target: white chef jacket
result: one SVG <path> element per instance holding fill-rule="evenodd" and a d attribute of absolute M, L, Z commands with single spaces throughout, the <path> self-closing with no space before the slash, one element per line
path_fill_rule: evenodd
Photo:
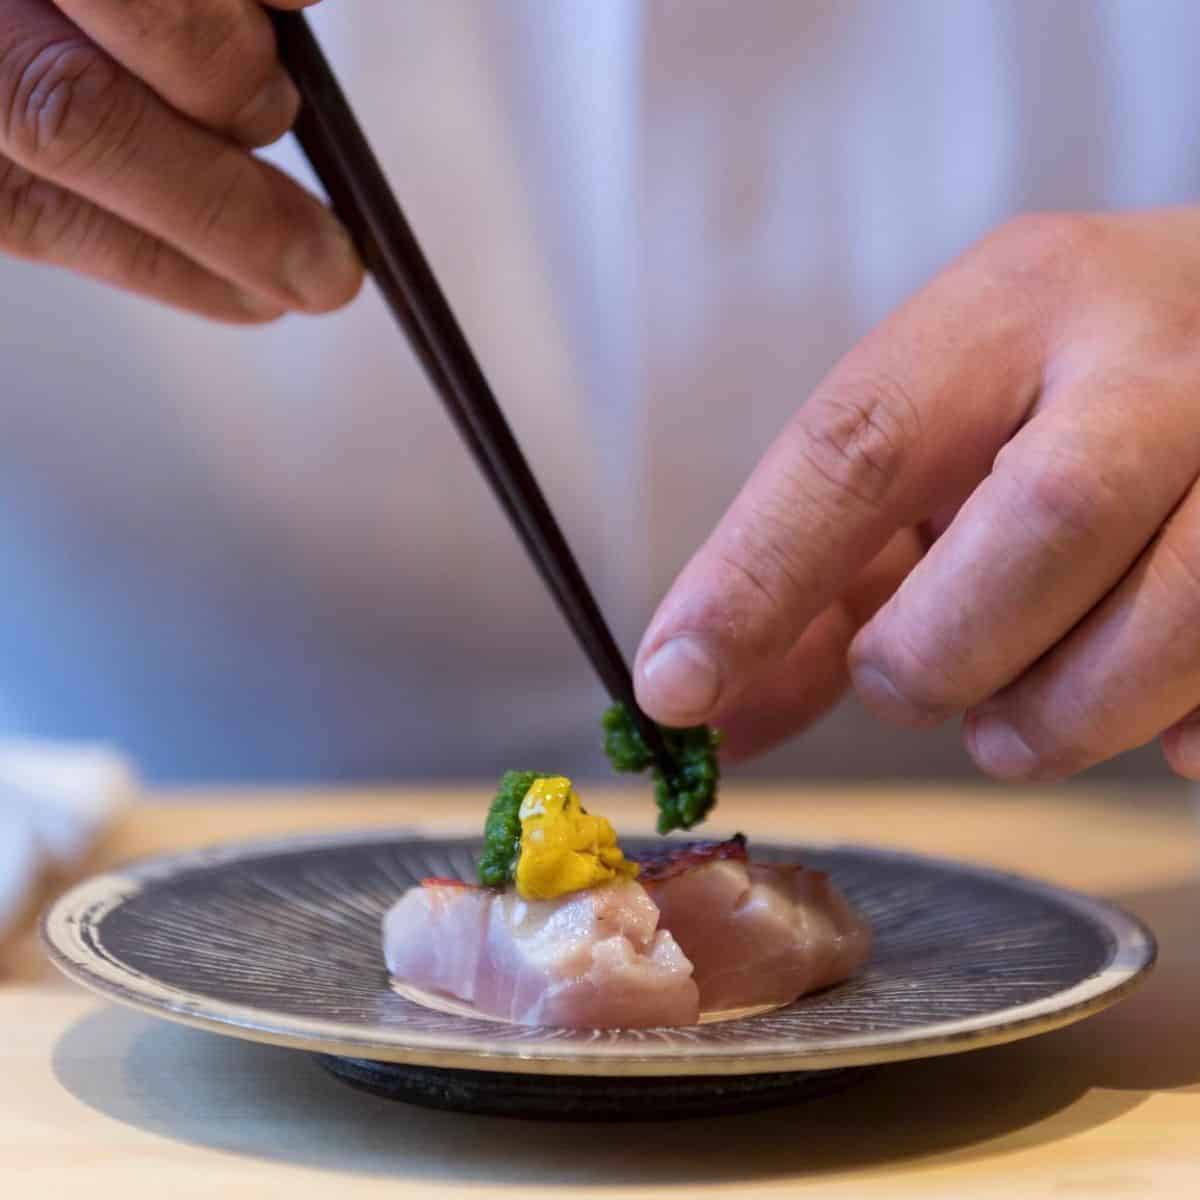
<path fill-rule="evenodd" d="M 310 14 L 621 641 L 630 653 L 654 605 L 778 430 L 835 359 L 903 297 L 987 229 L 1020 210 L 1185 204 L 1200 195 L 1200 5 L 1186 0 L 419 0 L 329 0 Z M 0 734 L 110 738 L 154 780 L 301 779 L 492 774 L 506 766 L 595 771 L 600 690 L 371 285 L 345 312 L 246 330 L 210 324 L 36 265 L 3 261 L 0 280 Z M 966 765 L 952 734 L 899 736 L 875 727 L 851 705 L 770 762 L 811 774 L 956 772 Z M 269 156 L 310 180 L 288 140 Z"/>

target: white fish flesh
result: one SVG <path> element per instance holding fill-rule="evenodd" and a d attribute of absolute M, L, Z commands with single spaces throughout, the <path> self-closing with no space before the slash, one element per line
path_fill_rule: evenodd
<path fill-rule="evenodd" d="M 769 1004 L 786 1004 L 802 995 L 844 980 L 868 958 L 871 941 L 870 929 L 823 872 L 792 864 L 765 864 L 750 862 L 743 837 L 720 843 L 698 843 L 642 859 L 639 879 L 660 911 L 659 927 L 670 932 L 693 967 L 703 1013 Z"/>
<path fill-rule="evenodd" d="M 407 892 L 385 916 L 383 935 L 385 960 L 393 978 L 418 988 L 459 998 L 486 1014 L 520 1024 L 602 1028 L 630 1028 L 695 1024 L 699 1017 L 699 998 L 691 967 L 671 935 L 659 928 L 658 911 L 640 883 L 619 881 L 547 901 L 525 901 L 514 891 L 497 891 L 450 880 L 429 880 Z"/>

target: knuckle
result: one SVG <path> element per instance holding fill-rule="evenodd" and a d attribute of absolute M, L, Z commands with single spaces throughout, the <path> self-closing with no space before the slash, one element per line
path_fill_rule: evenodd
<path fill-rule="evenodd" d="M 724 625 L 744 640 L 752 627 L 781 633 L 790 626 L 790 596 L 796 594 L 797 580 L 786 552 L 774 545 L 770 539 L 741 534 L 734 545 L 717 551 L 717 560 L 723 579 L 719 594 L 724 611 Z"/>
<path fill-rule="evenodd" d="M 1081 466 L 1071 461 L 1051 461 L 1030 475 L 1025 484 L 1025 499 L 1039 525 L 1073 539 L 1096 531 L 1101 509 L 1095 494 L 1095 482 Z"/>
<path fill-rule="evenodd" d="M 748 618 L 748 612 L 755 611 L 762 614 L 766 627 L 774 627 L 785 611 L 779 592 L 760 562 L 737 554 L 721 553 L 718 557 L 718 566 L 723 577 L 716 612 L 709 614 L 713 624 L 721 626 L 737 640 L 744 641 L 752 623 Z"/>
<path fill-rule="evenodd" d="M 252 113 L 260 92 L 278 71 L 274 39 L 268 22 L 252 8 L 235 5 L 203 5 L 155 0 L 153 7 L 167 10 L 147 18 L 156 28 L 156 37 L 164 56 L 177 65 L 174 72 L 180 86 L 191 93 L 199 115 L 218 124 L 234 127 Z"/>
<path fill-rule="evenodd" d="M 1120 489 L 1104 470 L 1088 466 L 1082 459 L 1066 452 L 1023 455 L 1019 464 L 1013 459 L 1010 467 L 1007 450 L 997 456 L 997 473 L 1007 476 L 1018 515 L 1038 540 L 1048 544 L 1074 543 L 1101 533 L 1107 515 L 1111 515 L 1114 503 L 1119 501 Z"/>
<path fill-rule="evenodd" d="M 267 21 L 259 20 L 251 7 L 240 3 L 187 0 L 121 0 L 123 32 L 126 39 L 135 39 L 141 48 L 154 55 L 166 65 L 215 78 L 225 72 L 231 64 L 258 52 L 268 53 L 272 42 Z M 86 7 L 90 0 L 69 0 L 64 6 L 69 10 Z"/>
<path fill-rule="evenodd" d="M 0 240 L 6 248 L 19 252 L 26 253 L 30 238 L 31 215 L 36 209 L 36 202 L 30 203 L 37 181 L 30 173 L 9 160 L 0 159 Z"/>
<path fill-rule="evenodd" d="M 6 160 L 0 159 L 0 246 L 23 257 L 37 259 L 49 257 L 67 239 L 70 230 L 76 227 L 83 204 L 78 198 Z"/>
<path fill-rule="evenodd" d="M 986 237 L 980 245 L 981 251 L 1000 275 L 1018 283 L 1029 283 L 1040 287 L 1064 278 L 1095 253 L 1105 238 L 1105 224 L 1102 218 L 1082 213 L 1028 213 L 1012 218 Z"/>
<path fill-rule="evenodd" d="M 802 616 L 797 612 L 798 576 L 786 549 L 773 545 L 774 538 L 785 531 L 775 529 L 769 514 L 720 529 L 701 553 L 703 562 L 676 622 L 691 629 L 705 630 L 721 641 L 738 647 L 741 654 L 754 658 L 766 657 L 790 644 L 798 634 Z"/>
<path fill-rule="evenodd" d="M 245 11 L 232 6 L 202 6 L 191 3 L 172 6 L 177 14 L 170 35 L 170 41 L 187 48 L 188 57 L 197 69 L 216 75 L 224 74 L 232 62 L 250 57 L 267 57 L 271 43 L 265 22 L 246 21 Z"/>
<path fill-rule="evenodd" d="M 121 131 L 120 117 L 131 118 L 123 75 L 115 63 L 88 42 L 71 37 L 37 47 L 18 64 L 8 63 L 0 72 L 0 94 L 5 120 L 6 145 L 17 159 L 51 173 L 74 164 L 95 165 L 111 148 L 124 142 L 129 130 Z"/>
<path fill-rule="evenodd" d="M 919 410 L 905 383 L 894 376 L 876 373 L 869 377 L 847 381 L 816 399 L 804 410 L 806 437 L 802 444 L 807 463 L 847 498 L 870 508 L 879 508 L 885 504 L 905 472 L 914 447 L 920 444 Z"/>
<path fill-rule="evenodd" d="M 1159 363 L 1167 371 L 1189 381 L 1195 378 L 1200 372 L 1200 311 L 1190 298 L 1162 295 L 1146 296 L 1143 308 L 1130 319 L 1129 335 L 1133 352 Z"/>

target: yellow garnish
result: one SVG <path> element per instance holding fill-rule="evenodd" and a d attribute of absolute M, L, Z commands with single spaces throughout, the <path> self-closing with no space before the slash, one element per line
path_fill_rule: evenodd
<path fill-rule="evenodd" d="M 625 859 L 610 823 L 603 817 L 586 813 L 568 778 L 553 777 L 534 781 L 520 806 L 521 836 L 520 852 L 516 872 L 516 885 L 519 896 L 531 900 L 544 900 L 603 884 L 618 878 L 635 878 L 639 869 L 638 864 Z"/>

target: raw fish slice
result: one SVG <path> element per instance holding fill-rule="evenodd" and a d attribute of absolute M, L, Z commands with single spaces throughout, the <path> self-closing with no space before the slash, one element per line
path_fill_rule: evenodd
<path fill-rule="evenodd" d="M 512 891 L 502 892 L 451 881 L 431 880 L 408 891 L 384 918 L 384 957 L 395 980 L 464 999 L 483 1013 L 518 1023 L 605 1028 L 695 1024 L 700 1002 L 690 966 L 670 934 L 658 929 L 658 912 L 640 884 L 624 881 L 573 893 L 552 901 L 525 901 Z"/>
<path fill-rule="evenodd" d="M 743 837 L 722 843 L 701 843 L 643 859 L 640 879 L 660 911 L 660 926 L 670 932 L 693 965 L 703 1013 L 768 1004 L 782 1004 L 847 978 L 868 956 L 871 939 L 868 925 L 855 913 L 825 873 L 793 865 L 757 864 L 749 861 Z"/>
<path fill-rule="evenodd" d="M 474 1002 L 494 893 L 487 889 L 451 880 L 427 880 L 419 887 L 410 888 L 384 917 L 383 932 L 385 961 L 392 976 L 428 990 L 453 995 L 470 1003 Z"/>

